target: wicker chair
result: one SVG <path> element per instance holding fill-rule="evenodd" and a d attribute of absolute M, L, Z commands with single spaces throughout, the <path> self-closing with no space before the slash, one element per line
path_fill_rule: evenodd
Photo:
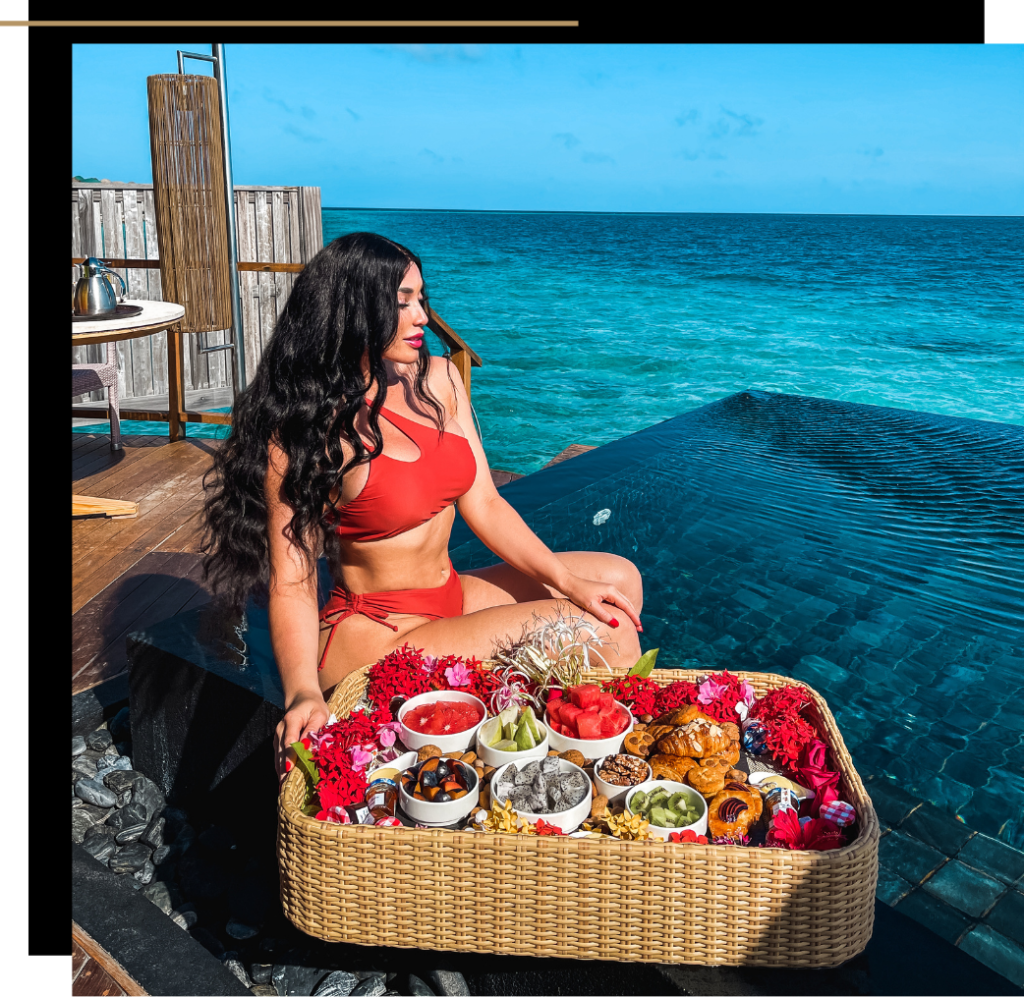
<path fill-rule="evenodd" d="M 106 362 L 98 364 L 72 364 L 73 388 L 73 397 L 79 395 L 106 387 L 108 392 L 108 405 L 110 424 L 110 447 L 112 451 L 122 450 L 119 415 L 118 378 L 118 363 L 116 342 L 107 342 L 106 347 Z"/>

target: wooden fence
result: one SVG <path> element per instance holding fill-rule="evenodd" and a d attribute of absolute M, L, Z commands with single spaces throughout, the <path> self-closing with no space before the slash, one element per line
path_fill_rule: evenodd
<path fill-rule="evenodd" d="M 234 187 L 239 261 L 251 263 L 306 264 L 323 246 L 319 187 Z M 72 257 L 94 257 L 130 260 L 158 260 L 159 255 L 152 184 L 72 183 Z M 251 377 L 298 273 L 239 270 L 247 379 Z M 151 336 L 117 343 L 121 398 L 169 394 L 166 331 Z M 189 334 L 183 354 L 185 387 L 193 389 L 226 387 L 231 384 L 232 350 L 201 354 L 199 336 Z M 162 300 L 159 268 L 119 268 L 131 299 Z M 101 363 L 106 358 L 104 344 L 73 347 L 72 363 Z M 207 347 L 231 341 L 230 329 L 205 335 Z M 72 398 L 73 402 L 102 400 L 105 392 L 99 391 Z M 72 265 L 72 291 L 83 268 Z"/>

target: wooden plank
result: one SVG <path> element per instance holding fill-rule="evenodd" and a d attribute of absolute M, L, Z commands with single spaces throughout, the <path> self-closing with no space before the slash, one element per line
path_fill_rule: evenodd
<path fill-rule="evenodd" d="M 146 258 L 156 264 L 157 269 L 148 269 L 146 273 L 148 300 L 163 300 L 161 278 L 159 268 L 159 249 L 155 207 L 152 186 L 142 192 L 142 208 L 144 235 L 144 254 Z M 167 332 L 162 331 L 148 337 L 151 356 L 151 375 L 154 393 L 167 393 L 167 359 Z"/>
<path fill-rule="evenodd" d="M 78 980 L 72 994 L 82 994 L 91 997 L 95 995 L 119 995 L 126 994 L 132 997 L 147 997 L 147 993 L 103 947 L 97 942 L 77 923 L 72 922 L 72 941 L 78 943 L 90 959 L 90 964 L 85 967 L 82 975 L 89 971 L 90 966 L 95 964 L 110 977 L 110 982 L 114 985 L 109 989 L 77 989 Z"/>
<path fill-rule="evenodd" d="M 449 347 L 454 355 L 457 350 L 464 350 L 468 352 L 473 366 L 482 366 L 482 360 L 454 330 L 439 316 L 433 310 L 429 308 L 429 320 L 426 326 L 441 338 Z"/>
<path fill-rule="evenodd" d="M 134 445 L 132 438 L 123 437 L 122 451 L 113 452 L 109 447 L 109 435 L 96 438 L 95 446 L 84 452 L 75 450 L 72 467 L 72 479 L 78 491 L 84 494 L 96 494 L 88 485 L 89 481 L 100 478 L 105 474 L 116 469 L 123 471 L 137 461 L 142 460 L 150 448 Z"/>
<path fill-rule="evenodd" d="M 89 960 L 89 956 L 76 941 L 72 938 L 72 983 L 76 979 L 84 966 Z"/>
<path fill-rule="evenodd" d="M 151 347 L 148 337 L 127 341 L 126 355 L 126 369 L 130 360 L 130 373 L 126 370 L 126 384 L 131 383 L 131 395 L 144 395 L 152 392 Z M 142 228 L 142 211 L 138 191 L 126 188 L 123 192 L 122 206 L 125 229 L 125 253 L 127 257 L 143 257 L 145 250 Z M 125 277 L 128 287 L 128 297 L 134 300 L 146 300 L 148 296 L 147 275 L 145 269 L 131 268 L 125 270 Z"/>
<path fill-rule="evenodd" d="M 72 494 L 72 517 L 99 515 L 110 518 L 133 518 L 138 516 L 138 503 L 128 501 L 93 497 L 80 494 Z"/>
<path fill-rule="evenodd" d="M 97 961 L 90 959 L 81 972 L 73 981 L 72 992 L 73 997 L 120 997 L 126 993 L 113 978 Z"/>
<path fill-rule="evenodd" d="M 166 552 L 200 554 L 201 550 L 202 539 L 205 525 L 205 513 L 201 510 L 186 521 L 172 534 L 158 545 L 155 550 Z"/>
<path fill-rule="evenodd" d="M 566 460 L 570 459 L 595 448 L 593 445 L 572 444 L 547 463 L 544 467 L 549 467 Z"/>
<path fill-rule="evenodd" d="M 323 247 L 321 203 L 321 192 L 319 187 L 299 187 L 300 227 L 300 252 L 299 259 L 304 263 L 308 263 Z"/>
<path fill-rule="evenodd" d="M 117 201 L 117 192 L 113 187 L 100 190 L 101 218 L 103 241 L 103 256 L 121 258 L 125 256 L 122 226 L 121 207 Z M 130 382 L 131 373 L 130 362 L 130 348 L 123 343 L 118 343 L 116 348 L 118 357 L 118 390 L 121 395 L 135 394 L 134 386 Z M 116 294 L 120 294 L 120 283 L 115 279 L 110 280 Z M 127 271 L 123 268 L 112 268 L 124 278 Z"/>
<path fill-rule="evenodd" d="M 284 192 L 276 191 L 270 194 L 268 198 L 271 204 L 272 249 L 271 259 L 276 263 L 290 261 L 290 254 L 288 244 L 288 230 L 285 217 Z M 287 295 L 286 278 L 279 272 L 274 272 L 271 277 L 274 309 L 273 318 L 274 328 L 282 312 Z M 269 340 L 269 334 L 264 341 Z"/>
<path fill-rule="evenodd" d="M 101 256 L 103 252 L 102 247 L 102 224 L 99 198 L 95 197 L 92 190 L 80 191 L 78 207 L 80 223 L 81 251 L 85 257 Z M 98 344 L 88 344 L 75 351 L 77 355 L 73 361 L 79 363 L 101 363 L 105 361 L 105 347 Z M 100 389 L 75 397 L 80 400 L 99 401 L 105 397 L 105 390 Z"/>
<path fill-rule="evenodd" d="M 276 318 L 276 308 L 274 297 L 273 277 L 268 274 L 259 274 L 258 279 L 260 324 L 258 338 L 255 338 L 252 370 L 254 371 L 265 344 L 270 338 Z M 255 201 L 256 213 L 256 260 L 273 262 L 273 236 L 271 212 L 272 208 L 271 195 L 257 192 Z M 249 340 L 246 344 L 248 354 Z"/>
<path fill-rule="evenodd" d="M 258 338 L 258 278 L 254 272 L 244 272 L 239 268 L 239 289 L 242 311 L 245 362 L 244 362 L 247 382 L 254 375 L 256 367 L 251 358 L 255 356 L 253 344 Z M 239 256 L 246 259 L 255 259 L 256 247 L 255 233 L 254 206 L 248 193 L 236 191 L 236 227 Z"/>

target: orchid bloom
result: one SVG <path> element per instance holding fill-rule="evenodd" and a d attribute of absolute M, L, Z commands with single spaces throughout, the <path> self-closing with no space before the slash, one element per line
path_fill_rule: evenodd
<path fill-rule="evenodd" d="M 391 747 L 395 744 L 397 735 L 401 732 L 402 724 L 398 721 L 393 721 L 379 725 L 378 739 L 381 746 L 386 748 Z"/>
<path fill-rule="evenodd" d="M 437 657 L 428 654 L 423 656 L 423 669 L 428 672 L 432 672 L 435 670 L 437 662 Z"/>
<path fill-rule="evenodd" d="M 458 687 L 471 685 L 471 673 L 462 662 L 457 662 L 456 664 L 445 669 L 445 675 L 451 687 Z"/>
<path fill-rule="evenodd" d="M 719 699 L 722 693 L 727 687 L 725 684 L 719 684 L 709 677 L 700 685 L 697 700 L 704 705 L 709 705 Z"/>
<path fill-rule="evenodd" d="M 749 707 L 753 706 L 756 699 L 755 693 L 750 683 L 744 680 L 741 685 L 743 701 Z"/>
<path fill-rule="evenodd" d="M 349 748 L 348 750 L 352 758 L 352 766 L 355 771 L 362 771 L 373 759 L 373 754 L 360 745 L 356 745 Z"/>

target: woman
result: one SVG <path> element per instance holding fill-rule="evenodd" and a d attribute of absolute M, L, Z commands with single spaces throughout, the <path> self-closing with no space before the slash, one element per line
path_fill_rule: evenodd
<path fill-rule="evenodd" d="M 610 643 L 601 652 L 611 666 L 630 666 L 638 659 L 642 588 L 639 572 L 630 561 L 608 553 L 551 553 L 494 488 L 463 384 L 447 358 L 429 357 L 422 335 L 429 316 L 420 260 L 406 248 L 375 234 L 353 233 L 328 244 L 300 274 L 249 388 L 237 398 L 232 433 L 216 457 L 214 489 L 207 501 L 207 572 L 237 606 L 258 586 L 267 592 L 271 642 L 283 684 L 286 712 L 277 730 L 275 753 L 279 775 L 285 774 L 285 748 L 329 719 L 325 698 L 344 675 L 408 642 L 432 655 L 492 656 L 496 641 L 520 635 L 533 614 L 553 615 L 560 599 L 572 602 Z M 446 553 L 456 502 L 465 522 L 501 560 L 497 565 L 456 574 Z M 329 603 L 318 613 L 316 559 L 324 551 L 336 582 Z"/>

